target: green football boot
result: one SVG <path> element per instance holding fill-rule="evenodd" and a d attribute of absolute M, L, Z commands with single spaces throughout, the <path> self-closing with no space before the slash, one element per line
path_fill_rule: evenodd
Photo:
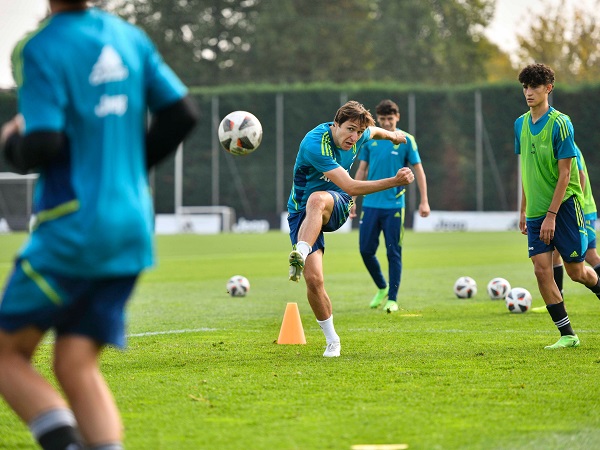
<path fill-rule="evenodd" d="M 555 344 L 544 347 L 550 350 L 566 348 L 577 347 L 580 345 L 580 341 L 577 335 L 563 335 Z"/>
<path fill-rule="evenodd" d="M 294 249 L 289 256 L 289 281 L 299 282 L 303 272 L 305 261 L 301 253 Z"/>
<path fill-rule="evenodd" d="M 399 310 L 398 304 L 397 301 L 393 300 L 388 300 L 384 307 L 384 309 L 387 313 L 391 313 Z"/>
<path fill-rule="evenodd" d="M 370 308 L 374 309 L 379 307 L 379 306 L 388 295 L 388 293 L 389 287 L 385 287 L 387 288 L 379 289 L 378 291 L 375 295 L 370 303 Z"/>

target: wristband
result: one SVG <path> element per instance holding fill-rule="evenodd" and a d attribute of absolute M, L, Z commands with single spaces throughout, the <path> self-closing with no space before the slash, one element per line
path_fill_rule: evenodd
<path fill-rule="evenodd" d="M 549 210 L 546 212 L 553 214 L 553 215 L 557 215 L 557 212 L 556 212 Z"/>

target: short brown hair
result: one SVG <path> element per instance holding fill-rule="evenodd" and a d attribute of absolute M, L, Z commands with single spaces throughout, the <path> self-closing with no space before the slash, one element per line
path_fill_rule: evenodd
<path fill-rule="evenodd" d="M 380 116 L 399 115 L 400 113 L 398 105 L 390 99 L 384 99 L 377 105 L 376 110 L 376 114 Z"/>
<path fill-rule="evenodd" d="M 335 115 L 334 120 L 338 125 L 340 125 L 349 120 L 357 122 L 361 126 L 367 127 L 375 125 L 375 122 L 370 112 L 363 105 L 356 101 L 349 101 L 339 108 Z"/>

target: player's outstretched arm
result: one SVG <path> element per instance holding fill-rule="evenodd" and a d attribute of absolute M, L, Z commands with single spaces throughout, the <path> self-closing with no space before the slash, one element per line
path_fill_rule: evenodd
<path fill-rule="evenodd" d="M 394 187 L 410 184 L 414 179 L 414 175 L 411 169 L 407 167 L 400 168 L 394 177 L 386 178 L 375 180 L 354 180 L 341 166 L 335 169 L 324 173 L 326 177 L 351 196 L 364 195 L 380 191 Z"/>
<path fill-rule="evenodd" d="M 395 145 L 401 144 L 407 142 L 405 134 L 400 130 L 390 131 L 384 129 L 376 126 L 371 126 L 373 127 L 369 127 L 371 132 L 371 139 L 380 140 L 388 140 L 392 141 Z"/>

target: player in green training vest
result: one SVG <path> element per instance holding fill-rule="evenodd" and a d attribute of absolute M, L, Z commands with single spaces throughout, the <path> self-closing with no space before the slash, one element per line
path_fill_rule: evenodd
<path fill-rule="evenodd" d="M 584 203 L 583 208 L 586 230 L 588 237 L 588 246 L 585 255 L 585 262 L 589 264 L 599 276 L 600 274 L 600 256 L 597 251 L 596 231 L 595 226 L 597 218 L 597 209 L 590 182 L 586 164 L 581 150 L 577 147 L 579 155 L 578 162 L 580 182 L 584 195 Z M 554 279 L 562 296 L 563 288 L 564 268 L 561 256 L 554 250 L 553 259 L 553 267 Z M 545 311 L 545 307 L 531 308 L 536 312 Z"/>
<path fill-rule="evenodd" d="M 561 294 L 554 280 L 553 269 L 553 249 L 561 255 L 567 273 L 572 280 L 583 284 L 598 296 L 600 292 L 600 280 L 595 271 L 583 263 L 588 245 L 588 238 L 585 228 L 583 213 L 584 197 L 580 182 L 576 158 L 578 154 L 574 139 L 574 132 L 570 118 L 549 105 L 548 97 L 554 88 L 554 71 L 544 64 L 533 64 L 525 67 L 518 76 L 529 110 L 518 118 L 514 123 L 515 143 L 515 153 L 520 155 L 523 191 L 519 225 L 521 232 L 528 236 L 528 252 L 533 264 L 539 290 L 547 309 L 561 336 L 557 343 L 544 347 L 548 350 L 579 346 L 580 342 L 570 323 Z"/>

